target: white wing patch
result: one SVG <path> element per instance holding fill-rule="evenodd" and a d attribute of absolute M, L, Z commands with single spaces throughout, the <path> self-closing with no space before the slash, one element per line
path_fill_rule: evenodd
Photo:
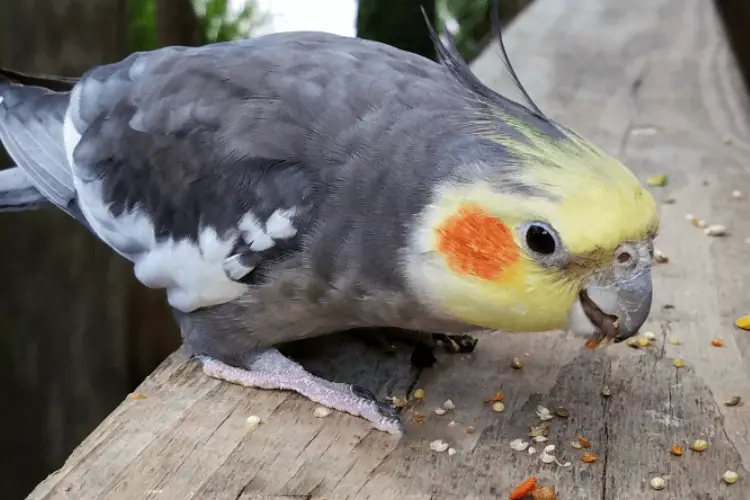
<path fill-rule="evenodd" d="M 151 288 L 165 288 L 170 306 L 184 312 L 227 302 L 236 299 L 247 290 L 247 285 L 232 280 L 245 275 L 251 270 L 243 265 L 239 256 L 230 255 L 240 235 L 249 243 L 252 251 L 262 251 L 273 247 L 276 239 L 290 238 L 298 233 L 291 219 L 297 213 L 295 208 L 276 210 L 263 225 L 253 213 L 248 212 L 242 218 L 237 229 L 222 237 L 211 227 L 201 227 L 196 241 L 165 239 L 156 241 L 154 222 L 138 208 L 115 217 L 109 209 L 111 205 L 103 201 L 101 181 L 85 182 L 81 179 L 72 155 L 82 136 L 75 126 L 73 118 L 77 113 L 80 90 L 77 86 L 71 94 L 70 104 L 63 123 L 63 130 L 66 155 L 72 171 L 80 209 L 99 238 L 121 255 L 134 263 L 134 271 L 138 280 Z"/>
<path fill-rule="evenodd" d="M 297 234 L 297 229 L 295 228 L 291 219 L 296 213 L 296 209 L 293 207 L 287 210 L 277 209 L 269 218 L 266 224 L 266 228 L 268 235 L 275 239 L 285 239 L 293 237 Z"/>

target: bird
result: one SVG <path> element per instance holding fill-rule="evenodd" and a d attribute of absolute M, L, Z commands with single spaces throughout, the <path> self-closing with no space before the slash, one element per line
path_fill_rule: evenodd
<path fill-rule="evenodd" d="M 196 47 L 171 46 L 135 53 L 116 62 L 95 66 L 76 79 L 35 77 L 3 69 L 0 81 L 0 140 L 16 166 L 0 171 L 0 212 L 53 206 L 72 217 L 133 266 L 135 277 L 147 287 L 164 290 L 186 348 L 208 376 L 255 389 L 293 391 L 318 404 L 365 419 L 377 430 L 399 436 L 405 431 L 396 410 L 365 387 L 316 377 L 277 348 L 284 343 L 359 328 L 401 328 L 423 345 L 444 345 L 451 353 L 474 350 L 473 331 L 490 330 L 496 335 L 561 330 L 589 339 L 594 348 L 602 341 L 617 343 L 633 336 L 649 316 L 653 292 L 651 270 L 659 219 L 654 199 L 628 167 L 571 129 L 545 115 L 527 93 L 510 63 L 497 22 L 493 21 L 503 61 L 525 101 L 512 100 L 482 84 L 459 53 L 449 33 L 440 36 L 426 20 L 437 53 L 436 61 L 372 40 L 313 31 L 291 31 Z"/>

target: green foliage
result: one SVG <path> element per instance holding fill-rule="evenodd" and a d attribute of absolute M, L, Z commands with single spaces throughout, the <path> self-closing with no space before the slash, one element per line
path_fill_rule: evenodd
<path fill-rule="evenodd" d="M 264 22 L 264 18 L 260 15 L 254 0 L 246 0 L 242 9 L 238 12 L 231 10 L 229 0 L 191 0 L 194 9 L 204 34 L 203 39 L 206 43 L 228 41 L 249 36 L 255 28 Z M 130 47 L 131 51 L 151 50 L 158 47 L 157 34 L 157 0 L 127 0 L 129 25 Z"/>
<path fill-rule="evenodd" d="M 492 40 L 491 13 L 492 0 L 437 0 L 438 15 L 441 20 L 441 25 L 445 25 L 445 20 L 452 19 L 457 23 L 458 27 L 455 32 L 451 31 L 458 50 L 465 59 L 469 61 L 473 60 L 484 48 Z M 500 18 L 502 26 L 508 23 L 533 0 L 499 0 L 499 7 Z"/>
<path fill-rule="evenodd" d="M 129 35 L 130 51 L 135 52 L 156 49 L 158 46 L 157 39 L 156 16 L 156 0 L 127 0 L 127 12 L 129 24 Z"/>
<path fill-rule="evenodd" d="M 210 43 L 234 40 L 247 37 L 259 22 L 259 18 L 255 3 L 250 0 L 246 0 L 242 9 L 238 12 L 231 12 L 228 0 L 191 0 L 202 25 L 206 42 Z"/>

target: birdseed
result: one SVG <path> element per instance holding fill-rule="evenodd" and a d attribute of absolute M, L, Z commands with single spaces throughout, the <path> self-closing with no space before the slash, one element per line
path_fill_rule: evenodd
<path fill-rule="evenodd" d="M 557 494 L 554 488 L 547 486 L 541 486 L 543 487 L 538 487 L 531 491 L 531 496 L 532 500 L 557 500 Z"/>
<path fill-rule="evenodd" d="M 443 408 L 446 410 L 453 410 L 455 409 L 455 405 L 451 399 L 447 399 L 443 404 Z"/>
<path fill-rule="evenodd" d="M 705 235 L 714 237 L 718 236 L 722 236 L 726 234 L 727 229 L 724 225 L 717 224 L 708 226 L 704 230 Z"/>
<path fill-rule="evenodd" d="M 745 330 L 750 330 L 750 315 L 745 315 L 740 317 L 735 321 L 735 325 L 739 328 Z"/>
<path fill-rule="evenodd" d="M 652 489 L 657 490 L 662 490 L 665 486 L 665 482 L 663 478 L 659 477 L 655 477 L 651 479 L 650 484 Z"/>
<path fill-rule="evenodd" d="M 524 451 L 529 448 L 529 443 L 524 441 L 521 439 L 516 439 L 510 442 L 510 448 L 516 451 Z"/>
<path fill-rule="evenodd" d="M 609 397 L 612 395 L 612 391 L 610 387 L 606 385 L 602 387 L 601 391 L 601 395 L 604 397 Z"/>
<path fill-rule="evenodd" d="M 739 476 L 736 472 L 728 470 L 724 472 L 723 477 L 722 475 L 724 481 L 728 484 L 732 484 L 736 483 L 739 478 Z"/>
<path fill-rule="evenodd" d="M 439 440 L 432 441 L 429 446 L 431 450 L 436 452 L 439 453 L 445 452 L 449 447 L 448 443 L 441 439 L 437 439 Z"/>
<path fill-rule="evenodd" d="M 423 399 L 425 396 L 425 391 L 422 389 L 416 389 L 413 394 L 414 399 Z"/>
<path fill-rule="evenodd" d="M 678 367 L 676 368 L 681 368 L 685 366 L 685 361 L 679 358 L 675 358 L 673 361 L 673 366 Z"/>
<path fill-rule="evenodd" d="M 539 419 L 543 421 L 545 421 L 553 419 L 554 417 L 551 411 L 547 408 L 543 406 L 538 406 L 536 410 L 536 414 Z"/>
<path fill-rule="evenodd" d="M 685 453 L 684 452 L 683 448 L 679 445 L 673 445 L 670 450 L 671 454 L 675 456 L 681 456 Z"/>
<path fill-rule="evenodd" d="M 700 452 L 705 451 L 708 447 L 708 443 L 704 440 L 698 439 L 693 442 L 690 447 L 693 451 Z"/>
<path fill-rule="evenodd" d="M 515 359 L 514 357 L 511 363 L 511 367 L 514 369 L 522 369 L 523 367 L 523 360 L 520 358 L 516 357 Z"/>
<path fill-rule="evenodd" d="M 314 416 L 317 418 L 322 418 L 326 417 L 331 414 L 332 410 L 326 407 L 318 406 L 320 407 L 315 408 L 314 412 Z"/>
<path fill-rule="evenodd" d="M 579 435 L 578 437 L 578 441 L 582 447 L 586 448 L 590 448 L 592 447 L 592 443 L 588 440 L 582 436 Z"/>
<path fill-rule="evenodd" d="M 718 338 L 711 340 L 711 345 L 715 347 L 720 347 L 724 346 L 724 340 L 719 338 Z"/>
<path fill-rule="evenodd" d="M 555 415 L 561 418 L 568 418 L 570 414 L 568 410 L 566 408 L 562 407 L 558 407 L 553 410 L 553 411 Z"/>
<path fill-rule="evenodd" d="M 503 412 L 505 408 L 505 407 L 504 403 L 500 402 L 494 402 L 492 406 L 492 410 L 496 412 Z"/>
<path fill-rule="evenodd" d="M 511 492 L 509 496 L 509 500 L 522 500 L 526 497 L 535 489 L 537 482 L 537 478 L 532 476 L 514 488 Z"/>
<path fill-rule="evenodd" d="M 738 406 L 741 401 L 741 397 L 739 396 L 732 396 L 724 402 L 724 405 L 729 407 Z"/>
<path fill-rule="evenodd" d="M 434 413 L 439 416 L 445 415 L 447 412 L 448 411 L 443 408 L 436 408 L 435 410 L 434 408 Z"/>
<path fill-rule="evenodd" d="M 583 455 L 581 459 L 584 463 L 592 463 L 597 461 L 598 460 L 598 456 L 594 452 L 590 452 Z"/>

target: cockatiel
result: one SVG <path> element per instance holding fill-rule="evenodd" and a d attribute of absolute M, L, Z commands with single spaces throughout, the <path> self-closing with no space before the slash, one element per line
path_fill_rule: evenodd
<path fill-rule="evenodd" d="M 520 332 L 559 330 L 620 341 L 635 334 L 650 312 L 652 288 L 650 271 L 658 216 L 654 199 L 626 167 L 572 131 L 545 116 L 528 97 L 515 76 L 500 39 L 504 61 L 528 103 L 524 106 L 485 87 L 472 73 L 450 39 L 441 40 L 431 28 L 440 63 L 377 42 L 317 32 L 289 32 L 194 48 L 170 47 L 134 54 L 118 62 L 93 68 L 76 81 L 0 83 L 0 139 L 17 166 L 0 172 L 0 208 L 34 208 L 48 201 L 76 219 L 133 265 L 136 277 L 146 286 L 165 289 L 186 345 L 208 375 L 249 387 L 295 391 L 319 404 L 365 418 L 378 429 L 399 435 L 403 430 L 397 412 L 363 387 L 319 379 L 277 350 L 278 344 L 360 327 L 402 327 L 427 343 L 450 336 L 458 350 L 474 346 L 464 335 L 480 329 Z"/>

